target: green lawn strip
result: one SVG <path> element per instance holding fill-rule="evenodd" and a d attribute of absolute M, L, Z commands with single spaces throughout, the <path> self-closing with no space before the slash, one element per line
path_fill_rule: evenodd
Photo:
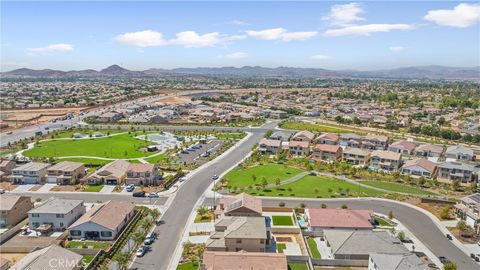
<path fill-rule="evenodd" d="M 307 243 L 309 247 L 311 254 L 312 258 L 315 259 L 321 259 L 321 255 L 317 247 L 317 245 L 313 238 L 308 238 L 307 241 Z"/>
<path fill-rule="evenodd" d="M 198 263 L 196 262 L 187 262 L 189 263 L 184 263 L 180 264 L 177 266 L 177 270 L 197 270 L 198 268 Z"/>
<path fill-rule="evenodd" d="M 362 184 L 387 190 L 394 192 L 400 192 L 413 194 L 424 195 L 435 195 L 437 194 L 422 189 L 417 187 L 413 187 L 408 185 L 390 182 L 380 181 L 360 181 Z"/>
<path fill-rule="evenodd" d="M 92 260 L 95 257 L 92 255 L 84 255 L 82 258 L 82 262 L 84 266 L 88 265 Z"/>
<path fill-rule="evenodd" d="M 87 248 L 91 246 L 95 249 L 107 249 L 111 244 L 110 242 L 92 241 L 71 241 L 67 243 L 67 248 Z"/>
<path fill-rule="evenodd" d="M 339 126 L 324 124 L 318 124 L 308 123 L 296 122 L 286 121 L 281 124 L 281 127 L 285 129 L 304 130 L 308 130 L 314 132 L 320 132 L 343 133 L 351 133 L 362 134 L 360 135 L 366 134 L 366 132 L 355 129 L 346 128 Z"/>
<path fill-rule="evenodd" d="M 284 243 L 277 243 L 276 245 L 278 253 L 283 253 L 283 252 L 286 248 L 286 244 Z"/>
<path fill-rule="evenodd" d="M 291 217 L 289 216 L 272 216 L 273 225 L 280 226 L 293 226 L 293 222 Z"/>
<path fill-rule="evenodd" d="M 118 136 L 101 138 L 78 140 L 58 140 L 41 142 L 31 149 L 24 152 L 24 155 L 28 157 L 50 157 L 73 156 L 90 156 L 112 158 L 134 158 L 147 156 L 154 153 L 141 151 L 139 150 L 153 143 L 134 138 L 134 134 L 123 134 Z"/>
<path fill-rule="evenodd" d="M 91 185 L 89 186 L 82 191 L 84 192 L 98 192 L 105 186 L 101 185 Z"/>
<path fill-rule="evenodd" d="M 165 159 L 165 158 L 164 154 L 162 154 L 149 158 L 145 158 L 145 161 L 150 162 L 148 163 L 154 164 L 159 163 Z"/>
<path fill-rule="evenodd" d="M 387 220 L 381 217 L 376 216 L 375 219 L 376 223 L 380 226 L 393 226 L 393 224 L 392 224 Z"/>
<path fill-rule="evenodd" d="M 55 138 L 73 138 L 73 135 L 76 134 L 88 135 L 92 134 L 92 135 L 97 132 L 104 134 L 106 136 L 108 135 L 106 134 L 115 135 L 113 134 L 128 132 L 124 130 L 78 130 L 74 130 L 72 131 L 68 131 L 59 133 L 55 135 Z M 46 139 L 50 139 L 50 135 L 46 135 Z"/>
<path fill-rule="evenodd" d="M 307 263 L 297 262 L 292 262 L 288 263 L 288 270 L 308 270 L 308 268 L 306 264 Z"/>
<path fill-rule="evenodd" d="M 276 179 L 278 178 L 282 181 L 286 180 L 304 171 L 304 170 L 292 167 L 287 167 L 285 168 L 283 164 L 276 164 L 271 163 L 267 164 L 261 165 L 245 169 L 238 167 L 232 170 L 224 176 L 228 181 L 230 185 L 240 187 L 255 186 L 255 184 L 262 184 L 262 179 L 264 176 L 268 183 L 275 183 Z M 254 182 L 252 175 L 256 175 L 256 179 Z"/>
<path fill-rule="evenodd" d="M 219 133 L 215 135 L 216 138 L 224 140 L 230 139 L 237 140 L 242 139 L 245 135 L 245 133 Z"/>
<path fill-rule="evenodd" d="M 383 192 L 360 186 L 335 178 L 326 176 L 313 176 L 307 175 L 295 182 L 277 187 L 257 190 L 245 190 L 248 194 L 263 196 L 275 196 L 298 197 L 304 197 L 313 198 L 320 197 L 324 198 L 339 197 L 346 197 L 350 196 L 357 197 L 376 196 L 384 194 Z M 331 192 L 328 192 L 330 188 Z"/>
<path fill-rule="evenodd" d="M 63 161 L 68 161 L 79 162 L 84 163 L 88 168 L 88 166 L 97 167 L 102 166 L 109 163 L 113 161 L 114 160 L 105 160 L 97 159 L 79 158 L 67 158 L 63 159 L 63 158 L 61 159 L 56 159 L 56 163 Z"/>

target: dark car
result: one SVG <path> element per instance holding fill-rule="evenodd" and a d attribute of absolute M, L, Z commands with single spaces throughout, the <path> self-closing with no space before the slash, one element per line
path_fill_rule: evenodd
<path fill-rule="evenodd" d="M 453 238 L 450 234 L 446 234 L 446 238 L 450 240 L 453 240 Z"/>
<path fill-rule="evenodd" d="M 145 192 L 141 191 L 139 192 L 135 192 L 132 194 L 134 198 L 135 197 L 145 197 Z"/>
<path fill-rule="evenodd" d="M 446 264 L 451 262 L 449 259 L 444 256 L 440 256 L 439 259 L 442 264 Z"/>
<path fill-rule="evenodd" d="M 471 253 L 470 256 L 472 259 L 475 259 L 476 255 L 473 253 Z"/>

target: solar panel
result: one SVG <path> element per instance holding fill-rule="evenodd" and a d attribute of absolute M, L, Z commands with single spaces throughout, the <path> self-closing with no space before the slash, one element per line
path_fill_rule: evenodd
<path fill-rule="evenodd" d="M 475 202 L 480 203 L 480 193 L 478 193 L 471 195 L 471 196 L 470 198 L 475 201 Z"/>

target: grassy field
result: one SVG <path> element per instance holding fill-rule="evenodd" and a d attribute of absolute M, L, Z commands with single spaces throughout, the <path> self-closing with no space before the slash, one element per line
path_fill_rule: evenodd
<path fill-rule="evenodd" d="M 264 176 L 268 183 L 275 183 L 277 177 L 281 181 L 288 179 L 302 172 L 303 170 L 291 167 L 285 167 L 281 164 L 266 164 L 244 169 L 238 167 L 234 169 L 225 175 L 224 178 L 228 180 L 229 184 L 239 187 L 253 186 L 261 183 Z M 257 176 L 256 177 L 256 181 L 253 180 L 253 175 Z"/>
<path fill-rule="evenodd" d="M 286 248 L 286 244 L 284 243 L 279 243 L 275 246 L 277 246 L 277 249 L 278 253 L 283 253 L 283 252 Z"/>
<path fill-rule="evenodd" d="M 239 140 L 243 138 L 246 134 L 244 133 L 218 133 L 214 135 L 219 139 L 226 140 L 230 139 L 235 140 Z"/>
<path fill-rule="evenodd" d="M 437 194 L 419 188 L 397 183 L 390 182 L 374 181 L 362 181 L 360 182 L 369 186 L 375 187 L 387 190 L 394 192 L 400 192 L 413 194 L 420 195 L 435 195 Z"/>
<path fill-rule="evenodd" d="M 262 189 L 258 190 L 248 190 L 244 191 L 253 195 L 268 196 L 306 197 L 313 198 L 318 197 L 326 198 L 337 197 L 358 196 L 362 197 L 369 196 L 375 196 L 383 194 L 382 192 L 352 184 L 332 177 L 322 176 L 312 176 L 308 175 L 295 182 L 275 188 Z M 348 188 L 348 194 L 346 193 Z"/>
<path fill-rule="evenodd" d="M 314 132 L 320 132 L 341 133 L 351 133 L 362 134 L 360 135 L 366 134 L 366 132 L 355 129 L 343 128 L 343 127 L 324 124 L 316 124 L 310 123 L 296 122 L 286 121 L 281 124 L 281 127 L 285 129 L 304 130 L 308 130 Z"/>
<path fill-rule="evenodd" d="M 155 164 L 160 162 L 164 160 L 165 158 L 166 157 L 162 154 L 149 158 L 147 158 L 144 160 L 150 163 Z"/>
<path fill-rule="evenodd" d="M 65 161 L 71 161 L 84 163 L 87 166 L 97 167 L 98 166 L 102 166 L 111 162 L 113 161 L 109 160 L 92 159 L 84 158 L 66 158 L 64 159 L 57 159 L 58 162 Z"/>
<path fill-rule="evenodd" d="M 197 270 L 198 268 L 198 263 L 196 262 L 190 262 L 186 263 L 180 264 L 177 266 L 177 270 Z"/>
<path fill-rule="evenodd" d="M 89 156 L 113 158 L 134 158 L 147 156 L 153 154 L 150 152 L 139 151 L 140 148 L 148 146 L 153 143 L 134 138 L 134 134 L 123 134 L 118 136 L 92 139 L 74 140 L 58 140 L 41 142 L 36 144 L 34 148 L 24 152 L 24 155 L 28 157 L 50 157 L 73 156 Z"/>
<path fill-rule="evenodd" d="M 96 249 L 106 249 L 110 247 L 111 243 L 109 242 L 100 242 L 92 241 L 71 241 L 67 243 L 67 248 L 81 248 L 85 246 L 88 247 L 92 246 L 93 247 Z"/>
<path fill-rule="evenodd" d="M 293 226 L 293 222 L 291 217 L 289 216 L 272 216 L 272 219 L 273 225 L 280 226 Z"/>
<path fill-rule="evenodd" d="M 321 255 L 319 251 L 318 250 L 316 242 L 315 243 L 314 238 L 309 238 L 308 237 L 307 242 L 308 245 L 313 259 L 321 259 Z"/>
<path fill-rule="evenodd" d="M 89 264 L 92 260 L 95 257 L 92 255 L 84 255 L 82 258 L 82 262 L 84 266 L 85 264 L 85 266 Z"/>
<path fill-rule="evenodd" d="M 62 132 L 56 135 L 55 137 L 58 138 L 73 138 L 73 135 L 77 133 L 82 134 L 90 135 L 91 134 L 93 135 L 94 133 L 99 132 L 105 135 L 109 134 L 112 135 L 118 133 L 127 132 L 123 130 L 100 130 L 96 131 L 92 130 L 74 130 L 72 131 L 68 131 Z M 45 137 L 50 138 L 50 134 Z"/>
<path fill-rule="evenodd" d="M 292 262 L 288 263 L 288 270 L 308 270 L 308 268 L 306 264 L 307 263 L 295 262 Z"/>
<path fill-rule="evenodd" d="M 90 186 L 89 186 L 82 191 L 84 192 L 98 192 L 105 186 L 101 185 L 92 185 Z"/>

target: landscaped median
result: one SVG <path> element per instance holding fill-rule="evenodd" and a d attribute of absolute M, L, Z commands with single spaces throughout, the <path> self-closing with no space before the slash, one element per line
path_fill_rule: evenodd
<path fill-rule="evenodd" d="M 407 193 L 417 195 L 438 195 L 434 193 L 420 188 L 414 187 L 407 185 L 393 182 L 379 181 L 358 181 L 361 183 L 370 186 L 374 187 L 379 188 L 393 192 Z"/>

